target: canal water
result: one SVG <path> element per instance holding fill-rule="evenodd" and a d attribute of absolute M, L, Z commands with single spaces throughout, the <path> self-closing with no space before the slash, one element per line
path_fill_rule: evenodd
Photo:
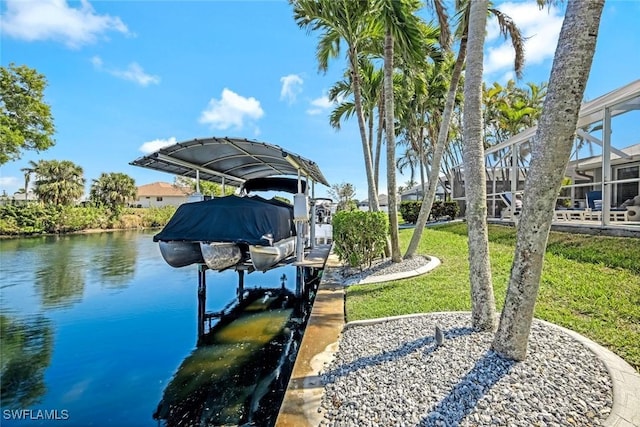
<path fill-rule="evenodd" d="M 193 361 L 211 360 L 211 353 L 224 360 L 224 351 L 218 346 L 197 346 L 197 269 L 194 265 L 176 269 L 166 264 L 152 240 L 153 232 L 119 232 L 0 240 L 0 312 L 1 426 L 65 425 L 72 426 L 121 426 L 206 425 L 206 421 L 190 418 L 187 410 L 183 423 L 167 416 L 170 401 L 189 366 L 202 367 Z M 233 271 L 219 273 L 208 271 L 206 308 L 210 313 L 228 308 L 236 296 L 237 274 Z M 245 288 L 281 288 L 288 295 L 296 291 L 296 268 L 282 267 L 264 273 L 256 272 L 245 276 Z M 289 359 L 293 359 L 289 329 L 285 328 L 286 334 L 277 334 L 279 348 L 287 350 Z M 251 425 L 269 425 L 275 421 L 275 414 L 261 409 L 262 420 L 251 419 Z M 210 396 L 200 396 L 204 405 L 220 405 L 220 401 L 213 402 Z M 199 394 L 211 394 L 222 387 L 199 388 Z M 291 307 L 273 297 L 281 311 Z M 268 396 L 277 411 L 278 399 L 268 392 Z M 281 384 L 288 373 L 277 371 Z M 219 341 L 224 334 L 233 335 L 228 331 L 212 338 Z M 236 371 L 235 376 L 244 376 L 243 371 Z M 247 422 L 247 413 L 239 421 Z M 202 409 L 195 417 L 203 417 Z"/>

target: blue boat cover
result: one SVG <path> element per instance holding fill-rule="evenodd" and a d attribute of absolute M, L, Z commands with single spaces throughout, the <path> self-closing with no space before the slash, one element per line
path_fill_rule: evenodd
<path fill-rule="evenodd" d="M 240 197 L 233 195 L 199 202 L 182 204 L 161 232 L 153 237 L 153 241 L 184 241 L 229 242 L 243 244 L 270 246 L 270 242 L 262 236 L 271 235 L 274 242 L 296 235 L 293 220 L 293 207 L 283 202 L 274 199 L 268 200 L 256 196 L 252 197 Z"/>

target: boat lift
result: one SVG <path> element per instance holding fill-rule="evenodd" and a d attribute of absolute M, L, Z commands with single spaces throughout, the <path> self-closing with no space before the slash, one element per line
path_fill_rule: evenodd
<path fill-rule="evenodd" d="M 287 259 L 271 268 L 275 268 L 294 262 L 297 267 L 296 294 L 301 297 L 309 293 L 304 288 L 304 268 L 313 268 L 305 265 L 304 256 L 306 228 L 309 230 L 309 245 L 312 250 L 315 245 L 315 235 L 316 205 L 315 201 L 310 205 L 313 212 L 309 213 L 309 186 L 311 190 L 311 200 L 315 197 L 315 183 L 329 185 L 316 163 L 303 157 L 275 145 L 248 139 L 227 137 L 211 137 L 180 142 L 160 149 L 155 152 L 139 158 L 130 163 L 132 165 L 195 179 L 198 193 L 200 180 L 222 184 L 223 192 L 226 185 L 240 187 L 249 180 L 257 178 L 282 177 L 297 177 L 297 192 L 294 196 L 294 218 L 297 236 L 295 258 Z M 217 313 L 206 313 L 206 264 L 198 264 L 198 338 L 202 338 L 210 328 L 212 319 L 217 317 Z M 234 266 L 238 276 L 238 298 L 241 299 L 244 289 L 244 274 L 255 271 L 250 264 L 243 263 Z"/>

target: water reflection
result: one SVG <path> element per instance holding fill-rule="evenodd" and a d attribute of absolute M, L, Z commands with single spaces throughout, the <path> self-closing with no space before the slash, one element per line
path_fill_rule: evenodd
<path fill-rule="evenodd" d="M 108 288 L 122 288 L 127 286 L 134 274 L 137 260 L 137 250 L 136 243 L 132 238 L 135 232 L 126 232 L 108 233 L 101 233 L 94 238 L 92 242 L 95 246 L 92 252 L 91 264 L 95 271 L 98 275 L 102 285 Z"/>
<path fill-rule="evenodd" d="M 58 237 L 54 236 L 45 238 L 46 250 L 38 251 L 40 255 L 34 264 L 35 270 L 35 288 L 41 298 L 42 305 L 46 307 L 53 307 L 68 306 L 81 299 L 85 284 L 84 255 L 78 251 L 76 245 L 71 244 L 69 237 Z"/>
<path fill-rule="evenodd" d="M 227 312 L 205 337 L 202 342 L 182 363 L 166 388 L 153 418 L 164 420 L 167 426 L 239 425 L 254 422 L 258 417 L 261 426 L 269 424 L 261 412 L 263 406 L 273 404 L 273 394 L 284 388 L 287 375 L 281 375 L 281 370 L 289 368 L 295 358 L 297 330 L 300 320 L 292 316 L 298 300 L 293 293 L 283 288 L 279 289 L 252 289 L 244 292 L 243 299 Z"/>
<path fill-rule="evenodd" d="M 0 390 L 0 397 L 4 408 L 25 408 L 38 402 L 46 391 L 44 373 L 51 361 L 53 346 L 53 332 L 50 322 L 41 315 L 27 320 L 19 320 L 0 313 Z"/>

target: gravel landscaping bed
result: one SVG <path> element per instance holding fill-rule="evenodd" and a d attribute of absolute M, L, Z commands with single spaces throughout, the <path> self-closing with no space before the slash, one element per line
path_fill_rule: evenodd
<path fill-rule="evenodd" d="M 324 367 L 321 377 L 324 393 L 320 410 L 324 417 L 321 425 L 336 426 L 579 426 L 601 425 L 612 411 L 612 383 L 604 364 L 587 348 L 560 330 L 535 320 L 532 326 L 527 361 L 515 362 L 501 358 L 489 349 L 494 334 L 472 332 L 469 313 L 434 313 L 420 316 L 390 320 L 368 325 L 347 325 L 341 337 L 335 359 Z M 444 344 L 437 347 L 434 336 L 436 324 L 444 333 Z"/>
<path fill-rule="evenodd" d="M 380 259 L 374 260 L 373 264 L 362 271 L 360 269 L 347 266 L 343 266 L 339 272 L 345 285 L 357 284 L 359 281 L 371 276 L 378 276 L 415 270 L 426 265 L 429 261 L 428 257 L 421 255 L 417 255 L 407 260 L 404 260 L 399 263 L 393 263 L 390 258 L 386 259 Z"/>

